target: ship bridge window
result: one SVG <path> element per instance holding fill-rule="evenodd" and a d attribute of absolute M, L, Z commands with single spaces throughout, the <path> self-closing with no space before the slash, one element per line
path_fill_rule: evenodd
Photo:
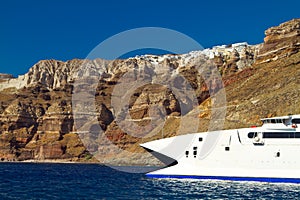
<path fill-rule="evenodd" d="M 282 119 L 271 119 L 271 121 L 269 122 L 274 123 L 283 123 Z"/>
<path fill-rule="evenodd" d="M 292 124 L 300 124 L 300 119 L 298 118 L 294 118 L 296 119 L 292 119 Z"/>
<path fill-rule="evenodd" d="M 300 132 L 263 132 L 263 138 L 300 138 Z M 254 138 L 258 136 L 257 132 L 249 132 L 248 134 L 248 138 Z"/>
<path fill-rule="evenodd" d="M 274 138 L 272 139 L 277 138 L 300 138 L 300 132 L 264 132 L 263 134 L 263 138 Z"/>
<path fill-rule="evenodd" d="M 274 124 L 275 123 L 283 123 L 283 119 L 266 119 L 261 121 L 265 124 L 272 123 Z"/>
<path fill-rule="evenodd" d="M 248 138 L 255 138 L 257 136 L 257 132 L 249 132 L 248 134 Z"/>

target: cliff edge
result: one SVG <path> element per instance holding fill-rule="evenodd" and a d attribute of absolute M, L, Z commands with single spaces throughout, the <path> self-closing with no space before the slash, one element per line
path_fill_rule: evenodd
<path fill-rule="evenodd" d="M 210 95 L 213 90 L 216 94 L 225 86 L 227 111 L 224 123 L 223 129 L 244 127 L 260 124 L 260 118 L 300 112 L 298 104 L 298 99 L 300 88 L 298 78 L 300 74 L 300 19 L 295 19 L 266 30 L 264 44 L 250 45 L 242 43 L 218 46 L 212 48 L 180 55 L 147 55 L 121 60 L 108 61 L 103 59 L 87 60 L 76 59 L 65 62 L 54 60 L 43 60 L 31 67 L 27 73 L 17 78 L 4 74 L 0 74 L 0 160 L 5 161 L 47 161 L 51 160 L 87 162 L 91 161 L 119 165 L 137 164 L 142 165 L 157 165 L 161 163 L 139 147 L 140 143 L 156 139 L 187 133 L 191 124 L 180 124 L 188 116 L 199 121 L 198 131 L 207 131 L 212 117 L 211 112 L 214 102 Z M 130 119 L 122 118 L 127 112 L 112 105 L 118 87 L 124 83 L 131 83 L 137 80 L 141 75 L 145 77 L 150 76 L 152 81 L 138 87 L 129 95 L 127 107 Z M 165 80 L 169 81 L 170 86 L 182 89 L 188 84 L 197 102 L 197 107 L 190 106 L 192 101 L 183 93 L 177 92 L 161 84 Z M 212 82 L 210 70 L 201 72 L 194 66 L 201 65 L 207 68 L 213 64 L 222 79 L 222 84 Z M 156 127 L 154 116 L 162 116 L 165 120 L 162 126 Z M 131 134 L 129 124 L 136 124 L 137 129 Z M 74 94 L 85 92 L 81 98 L 74 99 Z M 75 119 L 74 113 L 80 113 L 80 119 Z M 96 112 L 88 111 L 92 105 Z M 180 77 L 184 80 L 173 79 L 169 77 Z M 91 85 L 96 89 L 90 92 Z M 91 106 L 89 98 L 93 100 Z M 152 109 L 155 105 L 159 109 Z M 209 74 L 206 78 L 203 74 Z M 118 94 L 123 94 L 120 90 Z"/>

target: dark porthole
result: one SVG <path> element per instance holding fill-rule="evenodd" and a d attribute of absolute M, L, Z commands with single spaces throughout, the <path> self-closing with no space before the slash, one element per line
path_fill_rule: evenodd
<path fill-rule="evenodd" d="M 187 158 L 189 154 L 189 151 L 186 151 L 185 154 Z"/>
<path fill-rule="evenodd" d="M 193 151 L 194 158 L 196 158 L 197 152 L 198 151 Z"/>
<path fill-rule="evenodd" d="M 276 157 L 280 157 L 280 152 L 277 152 L 276 155 Z"/>
<path fill-rule="evenodd" d="M 230 147 L 225 147 L 225 151 L 229 151 L 230 149 Z"/>
<path fill-rule="evenodd" d="M 201 137 L 199 137 L 199 142 L 202 142 L 203 140 L 203 138 Z"/>

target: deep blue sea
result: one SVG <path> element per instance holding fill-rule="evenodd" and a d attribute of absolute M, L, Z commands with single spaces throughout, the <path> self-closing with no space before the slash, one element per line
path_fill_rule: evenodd
<path fill-rule="evenodd" d="M 93 164 L 52 164 L 20 163 L 0 163 L 0 199 L 300 199 L 300 184 L 257 183 L 255 182 L 239 182 L 221 181 L 182 179 L 154 179 L 145 177 L 144 173 L 127 173 L 128 169 L 117 170 L 110 167 Z M 140 171 L 151 170 L 151 168 L 127 167 L 132 171 Z"/>

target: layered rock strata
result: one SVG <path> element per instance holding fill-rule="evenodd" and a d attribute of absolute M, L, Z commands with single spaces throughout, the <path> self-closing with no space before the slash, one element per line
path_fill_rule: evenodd
<path fill-rule="evenodd" d="M 0 73 L 0 160 L 37 161 L 53 160 L 64 161 L 98 161 L 111 164 L 143 164 L 152 165 L 160 163 L 139 147 L 139 143 L 161 138 L 198 131 L 203 131 L 220 128 L 218 120 L 222 120 L 222 128 L 227 129 L 259 124 L 259 118 L 275 115 L 284 115 L 290 113 L 300 113 L 300 109 L 297 105 L 300 88 L 297 78 L 300 72 L 299 34 L 300 20 L 296 19 L 266 30 L 265 43 L 257 45 L 242 43 L 220 46 L 180 55 L 147 55 L 121 60 L 108 61 L 100 59 L 92 60 L 82 60 L 76 59 L 65 62 L 53 60 L 40 61 L 31 68 L 28 73 L 17 78 Z M 226 94 L 226 102 L 227 113 L 224 119 L 218 118 L 222 113 L 212 112 L 218 105 L 215 100 L 224 90 Z"/>

